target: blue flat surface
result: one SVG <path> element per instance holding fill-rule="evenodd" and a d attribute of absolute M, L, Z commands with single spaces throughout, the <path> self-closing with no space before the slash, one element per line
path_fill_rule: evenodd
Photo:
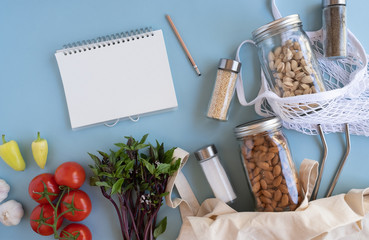
<path fill-rule="evenodd" d="M 192 152 L 205 145 L 214 143 L 217 147 L 226 170 L 238 196 L 237 201 L 231 206 L 240 211 L 252 211 L 253 205 L 238 153 L 238 144 L 233 134 L 233 129 L 236 125 L 259 118 L 252 107 L 241 107 L 238 101 L 233 101 L 229 122 L 220 122 L 206 118 L 205 114 L 213 86 L 219 58 L 232 58 L 240 42 L 251 37 L 251 31 L 272 20 L 270 1 L 234 0 L 229 1 L 213 0 L 197 0 L 178 1 L 162 0 L 152 1 L 148 0 L 128 1 L 118 0 L 100 1 L 96 0 L 58 1 L 0 0 L 0 133 L 18 142 L 27 164 L 25 172 L 15 172 L 0 160 L 0 177 L 6 180 L 12 188 L 8 199 L 15 199 L 24 205 L 25 215 L 19 226 L 7 227 L 0 224 L 0 239 L 51 239 L 51 237 L 41 237 L 32 231 L 29 224 L 30 213 L 36 205 L 27 194 L 28 184 L 33 177 L 44 172 L 53 172 L 64 161 L 77 161 L 83 165 L 90 176 L 88 165 L 92 163 L 86 152 L 106 151 L 126 136 L 140 137 L 149 132 L 149 141 L 157 140 L 166 144 L 167 148 L 177 146 Z M 77 131 L 71 131 L 63 88 L 54 54 L 56 50 L 68 43 L 146 26 L 163 30 L 179 106 L 178 110 L 140 118 L 140 122 L 123 121 L 112 128 L 97 126 Z M 352 151 L 333 194 L 346 192 L 351 189 L 369 187 L 368 137 L 352 136 Z M 92 198 L 93 212 L 83 223 L 91 229 L 94 239 L 122 239 L 116 214 L 109 202 L 103 198 L 98 188 L 90 187 L 86 182 L 82 188 Z M 321 25 L 321 0 L 280 0 L 278 4 L 283 15 L 299 13 L 304 24 L 304 30 L 318 30 Z M 289 130 L 284 130 L 289 141 L 296 167 L 306 158 L 319 160 L 322 156 L 322 146 L 318 137 L 305 135 Z M 369 0 L 349 1 L 347 13 L 349 27 L 369 53 L 369 34 L 367 30 Z M 327 135 L 329 153 L 319 195 L 324 195 L 345 149 L 345 140 L 342 133 Z M 249 99 L 255 97 L 260 86 L 259 67 L 254 48 L 246 48 L 242 56 L 247 87 L 246 92 Z M 200 202 L 213 195 L 198 163 L 192 154 L 184 172 Z M 49 158 L 44 170 L 39 169 L 32 157 L 31 144 L 39 130 L 49 143 Z M 170 209 L 164 205 L 159 213 L 159 220 L 168 215 L 168 226 L 166 231 L 159 239 L 175 239 L 182 223 L 178 209 Z M 170 14 L 200 69 L 202 76 L 197 77 L 165 18 L 165 14 Z"/>

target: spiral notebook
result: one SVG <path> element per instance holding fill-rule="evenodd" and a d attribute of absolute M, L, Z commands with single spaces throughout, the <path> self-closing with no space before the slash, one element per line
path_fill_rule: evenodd
<path fill-rule="evenodd" d="M 145 114 L 158 112 L 177 108 L 177 101 L 163 36 L 162 30 L 151 31 L 150 29 L 140 30 L 121 33 L 86 41 L 79 42 L 66 45 L 64 49 L 59 50 L 55 53 L 64 88 L 71 126 L 74 129 L 101 123 L 108 124 L 126 118 L 131 118 Z"/>

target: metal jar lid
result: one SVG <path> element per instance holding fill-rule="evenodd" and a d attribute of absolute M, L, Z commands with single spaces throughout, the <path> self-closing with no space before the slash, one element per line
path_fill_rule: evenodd
<path fill-rule="evenodd" d="M 282 29 L 289 27 L 296 24 L 301 27 L 302 23 L 298 14 L 293 14 L 295 15 L 290 15 L 276 20 L 265 25 L 253 31 L 252 34 L 254 41 L 257 43 L 267 38 L 279 33 Z"/>
<path fill-rule="evenodd" d="M 237 139 L 241 139 L 246 136 L 252 135 L 271 130 L 281 128 L 282 124 L 279 118 L 275 117 L 268 117 L 270 118 L 265 118 L 248 122 L 235 127 L 234 132 L 235 135 Z"/>
<path fill-rule="evenodd" d="M 241 63 L 232 59 L 229 59 L 221 58 L 219 62 L 218 68 L 221 69 L 232 71 L 236 73 L 240 73 L 239 72 L 241 68 Z"/>
<path fill-rule="evenodd" d="M 214 144 L 207 146 L 198 150 L 194 153 L 198 161 L 200 161 L 208 159 L 213 157 L 217 154 L 217 150 Z"/>
<path fill-rule="evenodd" d="M 323 0 L 323 7 L 326 7 L 332 5 L 346 5 L 346 0 Z"/>

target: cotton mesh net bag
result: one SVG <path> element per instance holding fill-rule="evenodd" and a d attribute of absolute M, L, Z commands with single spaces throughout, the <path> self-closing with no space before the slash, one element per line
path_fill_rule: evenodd
<path fill-rule="evenodd" d="M 343 132 L 345 124 L 348 123 L 351 134 L 369 136 L 369 79 L 368 56 L 358 39 L 348 30 L 347 36 L 348 42 L 346 58 L 332 61 L 323 57 L 322 30 L 312 32 L 307 32 L 314 52 L 317 58 L 319 65 L 326 87 L 326 91 L 317 93 L 283 98 L 275 94 L 269 87 L 263 72 L 261 72 L 261 88 L 258 95 L 254 100 L 247 102 L 244 93 L 242 78 L 240 73 L 237 82 L 237 95 L 241 105 L 246 106 L 255 105 L 255 111 L 260 115 L 266 117 L 275 115 L 281 118 L 284 128 L 291 129 L 307 134 L 312 135 L 318 134 L 317 127 L 319 123 L 325 133 L 339 132 Z M 272 0 L 272 5 L 273 15 L 275 19 L 282 18 L 275 4 L 275 0 Z M 236 60 L 240 61 L 240 54 L 242 46 L 253 41 L 247 40 L 242 42 L 237 51 Z"/>

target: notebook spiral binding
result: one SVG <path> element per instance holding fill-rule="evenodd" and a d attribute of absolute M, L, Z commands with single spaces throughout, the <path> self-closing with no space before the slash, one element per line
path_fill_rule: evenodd
<path fill-rule="evenodd" d="M 113 45 L 120 44 L 127 42 L 149 37 L 154 35 L 151 27 L 145 27 L 147 28 L 142 28 L 134 30 L 103 36 L 94 39 L 79 41 L 67 44 L 63 46 L 62 52 L 66 55 L 70 55 L 84 52 Z"/>

